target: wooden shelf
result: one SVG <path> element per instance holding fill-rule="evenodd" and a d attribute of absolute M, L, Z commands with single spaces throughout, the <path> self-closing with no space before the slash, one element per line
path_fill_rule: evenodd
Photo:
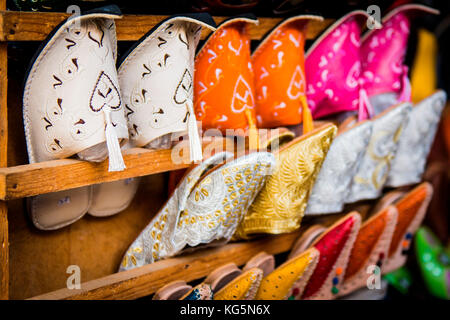
<path fill-rule="evenodd" d="M 72 159 L 68 159 L 8 167 L 8 152 L 14 156 L 18 153 L 20 160 L 13 163 L 26 163 L 22 155 L 12 147 L 8 147 L 8 137 L 15 137 L 8 129 L 8 123 L 21 123 L 21 114 L 10 111 L 21 107 L 20 103 L 6 96 L 15 97 L 18 92 L 8 91 L 7 67 L 8 63 L 8 41 L 43 41 L 58 24 L 70 15 L 65 13 L 50 13 L 6 11 L 6 0 L 0 0 L 0 300 L 12 297 L 39 299 L 132 299 L 150 295 L 170 281 L 179 280 L 191 281 L 206 277 L 213 269 L 232 261 L 242 266 L 249 258 L 263 250 L 271 254 L 277 254 L 290 250 L 301 231 L 290 234 L 265 237 L 254 241 L 228 244 L 224 246 L 200 250 L 124 272 L 111 274 L 126 247 L 136 236 L 157 210 L 156 206 L 163 198 L 161 186 L 150 183 L 144 184 L 140 197 L 125 212 L 107 219 L 84 218 L 64 229 L 47 233 L 36 231 L 23 214 L 26 210 L 22 201 L 5 201 L 129 178 L 149 175 L 189 167 L 188 154 L 184 154 L 180 163 L 174 163 L 171 156 L 172 150 L 150 150 L 137 148 L 124 151 L 124 158 L 127 169 L 121 172 L 107 172 L 108 161 L 96 164 Z M 167 16 L 147 15 L 125 15 L 116 21 L 118 41 L 136 41 Z M 90 280 L 82 283 L 80 290 L 63 289 L 51 291 L 64 286 L 66 264 L 75 264 L 83 266 L 83 277 Z M 279 22 L 282 18 L 259 18 L 259 24 L 249 26 L 251 40 L 259 40 Z M 334 20 L 328 19 L 321 21 L 312 21 L 308 27 L 307 39 L 313 39 Z M 216 142 L 223 149 L 230 147 L 222 140 L 203 139 L 203 148 L 215 149 Z M 213 17 L 217 24 L 228 17 Z M 210 32 L 206 29 L 201 36 L 203 40 Z M 107 253 L 99 257 L 99 250 Z M 163 178 L 156 175 L 147 179 Z M 99 263 L 109 267 L 99 267 Z"/>
<path fill-rule="evenodd" d="M 76 188 L 96 184 L 143 176 L 185 168 L 191 165 L 188 152 L 184 152 L 177 163 L 172 162 L 172 149 L 164 150 L 151 150 L 140 148 L 133 148 L 123 152 L 123 157 L 127 168 L 123 171 L 117 172 L 108 172 L 108 159 L 100 163 L 95 163 L 72 159 L 66 159 L 43 162 L 12 167 L 0 168 L 0 200 L 10 200 Z M 203 150 L 211 150 L 217 147 L 224 149 L 233 145 L 225 143 L 226 139 L 220 137 L 203 141 Z"/>
<path fill-rule="evenodd" d="M 43 41 L 51 31 L 62 21 L 71 15 L 64 13 L 0 11 L 0 41 Z M 152 27 L 169 16 L 151 15 L 125 15 L 120 19 L 116 19 L 117 31 L 117 37 L 119 41 L 136 41 L 149 31 Z M 259 18 L 259 25 L 250 27 L 250 36 L 252 40 L 259 40 L 267 32 L 282 20 L 281 18 Z M 307 34 L 307 39 L 313 39 L 334 20 L 327 18 L 324 22 L 316 21 L 312 21 L 309 26 Z M 225 17 L 213 17 L 217 24 L 227 18 Z M 202 37 L 204 39 L 209 34 L 209 30 L 204 30 Z"/>
<path fill-rule="evenodd" d="M 155 263 L 90 281 L 81 284 L 81 289 L 63 289 L 37 296 L 30 299 L 43 300 L 84 299 L 135 299 L 152 294 L 169 282 L 179 280 L 190 281 L 203 278 L 216 268 L 232 261 L 239 266 L 244 264 L 253 256 L 262 251 L 272 254 L 277 254 L 289 251 L 300 234 L 298 230 L 292 233 L 275 236 L 267 236 L 262 239 L 241 243 L 232 243 L 224 246 L 200 250 L 174 258 L 159 261 Z"/>

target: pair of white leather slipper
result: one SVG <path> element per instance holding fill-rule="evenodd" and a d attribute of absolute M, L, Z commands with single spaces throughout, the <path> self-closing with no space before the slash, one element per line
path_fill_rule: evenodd
<path fill-rule="evenodd" d="M 208 26 L 212 20 L 208 14 L 202 14 L 198 17 L 178 16 L 167 19 L 153 29 L 134 46 L 117 72 L 116 66 L 117 50 L 117 40 L 114 20 L 122 16 L 117 6 L 111 5 L 65 20 L 50 34 L 33 60 L 25 85 L 23 103 L 24 123 L 29 159 L 33 163 L 76 156 L 81 159 L 92 162 L 99 162 L 109 158 L 109 171 L 120 171 L 125 169 L 120 147 L 162 147 L 158 140 L 173 132 L 188 133 L 191 147 L 191 160 L 201 160 L 201 146 L 194 115 L 192 111 L 192 82 L 194 50 L 200 36 L 201 26 Z M 84 216 L 87 212 L 95 216 L 108 216 L 124 210 L 131 202 L 136 192 L 139 179 L 134 178 L 42 195 L 28 199 L 30 215 L 35 226 L 43 230 L 59 229 L 72 223 Z"/>

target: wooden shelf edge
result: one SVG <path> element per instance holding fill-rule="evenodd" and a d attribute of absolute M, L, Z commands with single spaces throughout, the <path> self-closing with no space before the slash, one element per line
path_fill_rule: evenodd
<path fill-rule="evenodd" d="M 108 172 L 108 159 L 100 163 L 95 163 L 72 159 L 64 159 L 4 168 L 0 168 L 0 200 L 11 200 L 86 186 L 96 184 L 143 176 L 190 167 L 188 147 L 183 148 L 182 156 L 174 163 L 172 159 L 172 152 L 175 153 L 188 144 L 181 142 L 175 149 L 161 150 L 151 150 L 140 148 L 129 149 L 123 152 L 123 157 L 127 168 L 123 171 L 117 172 Z M 212 150 L 220 151 L 233 145 L 225 143 L 226 139 L 219 137 L 203 140 L 203 148 L 205 155 L 211 154 Z"/>
<path fill-rule="evenodd" d="M 198 250 L 193 253 L 157 262 L 149 265 L 114 274 L 80 284 L 82 289 L 62 289 L 30 298 L 34 300 L 90 299 L 135 299 L 152 294 L 167 283 L 177 280 L 193 281 L 205 277 L 216 268 L 226 263 L 233 262 L 239 266 L 244 264 L 253 256 L 262 251 L 272 254 L 277 254 L 289 251 L 300 234 L 300 230 L 292 233 L 274 236 L 267 236 L 262 239 L 246 242 L 228 244 L 224 246 Z"/>
<path fill-rule="evenodd" d="M 71 15 L 66 13 L 50 12 L 31 12 L 9 11 L 0 11 L 0 41 L 43 41 L 51 31 L 62 21 Z M 120 41 L 136 41 L 167 16 L 155 15 L 125 15 L 120 19 L 116 19 L 117 33 L 117 39 Z M 249 32 L 251 40 L 259 40 L 278 23 L 283 20 L 280 18 L 258 18 L 259 22 L 257 26 L 250 26 Z M 331 19 L 326 19 L 323 21 L 311 21 L 307 34 L 307 39 L 313 39 L 326 27 L 334 21 Z M 217 24 L 228 17 L 215 16 L 214 19 Z M 211 32 L 205 29 L 202 34 L 202 40 Z"/>

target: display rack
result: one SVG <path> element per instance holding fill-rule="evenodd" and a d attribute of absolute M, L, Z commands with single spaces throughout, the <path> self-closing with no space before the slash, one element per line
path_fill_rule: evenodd
<path fill-rule="evenodd" d="M 79 229 L 50 233 L 40 233 L 25 224 L 16 227 L 10 220 L 17 215 L 24 215 L 22 206 L 11 200 L 128 178 L 145 176 L 185 168 L 190 164 L 186 162 L 176 164 L 171 161 L 171 150 L 152 151 L 138 148 L 128 150 L 123 154 L 127 168 L 124 172 L 107 172 L 107 162 L 96 164 L 70 159 L 58 160 L 32 164 L 8 166 L 8 135 L 14 145 L 20 144 L 24 145 L 26 141 L 16 141 L 17 136 L 8 131 L 8 93 L 8 41 L 43 41 L 54 27 L 70 15 L 63 13 L 47 13 L 6 11 L 6 0 L 0 1 L 0 32 L 0 242 L 0 299 L 11 298 L 10 285 L 20 277 L 10 278 L 10 271 L 22 264 L 30 268 L 31 260 L 36 261 L 36 268 L 51 268 L 53 262 L 52 258 L 63 252 L 49 252 L 47 256 L 38 256 L 39 252 L 47 254 L 44 247 L 67 236 L 76 235 L 78 241 L 83 241 L 84 232 Z M 81 289 L 61 289 L 47 293 L 42 292 L 33 298 L 37 299 L 133 299 L 149 295 L 170 281 L 181 279 L 190 281 L 202 278 L 218 266 L 232 261 L 239 265 L 243 264 L 253 255 L 262 250 L 272 254 L 288 251 L 298 236 L 298 231 L 290 234 L 265 237 L 261 239 L 242 243 L 232 243 L 221 247 L 205 249 L 124 272 L 105 275 L 81 283 Z M 97 257 L 101 260 L 100 247 L 96 247 L 98 240 L 93 234 L 100 235 L 109 241 L 116 259 L 123 254 L 123 244 L 119 249 L 113 246 L 115 242 L 131 243 L 130 239 L 121 239 L 117 235 L 127 219 L 122 218 L 119 222 L 109 224 L 95 221 L 86 221 L 90 229 L 91 245 L 83 247 L 79 252 L 91 251 L 88 258 Z M 136 41 L 166 16 L 124 15 L 122 19 L 117 20 L 117 37 L 119 41 Z M 23 258 L 19 248 L 13 253 L 19 256 L 17 265 L 11 266 L 9 240 L 12 232 L 20 233 L 22 242 L 29 241 L 26 246 L 37 246 L 30 249 L 30 253 Z M 251 40 L 258 40 L 281 20 L 280 18 L 259 18 L 259 25 L 250 27 Z M 308 39 L 314 39 L 320 31 L 330 24 L 333 20 L 311 21 L 307 34 Z M 36 286 L 40 283 L 46 283 L 47 280 L 26 281 L 27 286 Z M 12 298 L 31 298 L 25 294 L 14 294 Z M 21 104 L 17 102 L 14 107 L 21 116 Z M 218 24 L 226 17 L 213 17 Z M 136 205 L 129 210 L 147 210 Z M 22 92 L 10 91 L 9 94 L 15 96 Z M 28 288 L 29 293 L 39 291 L 35 289 Z M 108 262 L 91 260 L 97 264 Z M 34 268 L 29 273 L 39 274 Z M 15 131 L 24 130 L 14 126 Z M 136 230 L 144 226 L 135 226 Z M 19 102 L 21 98 L 14 97 Z"/>

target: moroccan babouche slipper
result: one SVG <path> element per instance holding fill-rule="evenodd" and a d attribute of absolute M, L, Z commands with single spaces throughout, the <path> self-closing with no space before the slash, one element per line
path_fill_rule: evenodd
<path fill-rule="evenodd" d="M 187 133 L 189 138 L 191 161 L 200 161 L 202 157 L 202 148 L 195 115 L 193 101 L 194 85 L 193 81 L 195 49 L 200 39 L 202 27 L 214 30 L 216 26 L 210 15 L 205 13 L 171 16 L 154 27 L 135 44 L 124 57 L 120 65 L 118 72 L 130 133 L 130 138 L 137 147 L 146 147 L 153 148 L 170 147 L 172 141 L 178 141 L 179 136 Z"/>
<path fill-rule="evenodd" d="M 396 153 L 401 133 L 407 121 L 412 108 L 410 103 L 404 102 L 389 108 L 377 115 L 371 119 L 373 123 L 370 141 L 357 172 L 353 179 L 350 191 L 346 199 L 346 203 L 356 202 L 360 200 L 370 199 L 374 199 L 380 196 L 389 174 L 392 160 Z"/>
<path fill-rule="evenodd" d="M 317 264 L 319 257 L 319 252 L 315 248 L 311 248 L 301 253 L 300 253 L 287 261 L 268 274 L 262 279 L 261 284 L 256 295 L 255 300 L 288 300 L 298 299 L 301 295 Z"/>
<path fill-rule="evenodd" d="M 442 299 L 450 299 L 450 249 L 444 247 L 438 239 L 428 227 L 420 227 L 415 236 L 415 250 L 418 263 L 427 289 L 435 296 Z"/>
<path fill-rule="evenodd" d="M 429 152 L 433 143 L 440 120 L 442 112 L 445 106 L 447 98 L 446 93 L 439 89 L 438 91 L 413 106 L 409 116 L 408 121 L 400 136 L 397 151 L 391 165 L 386 184 L 389 187 L 397 187 L 415 184 L 421 182 Z"/>
<path fill-rule="evenodd" d="M 188 285 L 185 281 L 181 280 L 176 280 L 178 281 L 173 281 L 167 284 L 161 288 L 157 291 L 155 293 L 152 298 L 154 300 L 179 300 L 189 292 L 193 289 L 191 285 Z"/>
<path fill-rule="evenodd" d="M 263 271 L 256 267 L 243 271 L 242 271 L 233 263 L 229 263 L 213 271 L 203 282 L 210 285 L 214 293 L 214 300 L 253 300 L 259 287 L 263 275 Z"/>
<path fill-rule="evenodd" d="M 408 46 L 411 21 L 414 16 L 421 13 L 427 13 L 438 14 L 438 11 L 426 6 L 412 4 L 397 7 L 386 15 L 382 20 L 383 28 L 370 30 L 364 35 L 361 42 L 362 82 L 369 98 L 375 114 L 379 114 L 390 106 L 405 102 L 410 102 L 412 95 L 410 81 L 408 77 L 408 68 L 404 62 Z M 444 91 L 439 91 L 413 106 L 399 138 L 398 149 L 394 155 L 385 186 L 396 187 L 418 183 L 424 170 L 425 162 L 431 146 L 446 99 Z"/>
<path fill-rule="evenodd" d="M 320 235 L 317 234 L 322 231 L 320 227 L 314 227 L 314 232 L 307 232 L 298 239 L 291 252 L 290 257 L 297 255 L 305 248 L 312 247 L 318 250 L 319 254 L 319 259 L 315 268 L 301 295 L 301 299 L 322 300 L 334 299 L 339 292 L 338 286 L 344 281 L 346 267 L 350 256 L 351 251 L 361 224 L 361 216 L 356 212 L 351 212 L 336 222 Z"/>
<path fill-rule="evenodd" d="M 398 215 L 397 209 L 393 206 L 387 206 L 386 208 L 372 216 L 362 224 L 352 248 L 347 266 L 345 272 L 343 282 L 338 286 L 339 292 L 338 296 L 343 296 L 359 289 L 367 287 L 367 282 L 375 270 L 371 274 L 369 268 L 376 266 L 381 269 L 387 259 L 389 247 L 394 233 Z"/>
<path fill-rule="evenodd" d="M 383 274 L 389 273 L 403 266 L 406 261 L 412 241 L 413 237 L 423 220 L 425 215 L 433 193 L 433 189 L 430 183 L 424 182 L 408 192 L 394 191 L 386 194 L 379 202 L 374 210 L 378 211 L 389 205 L 394 205 L 398 212 L 398 217 L 396 226 L 387 255 L 387 259 L 381 269 Z"/>
<path fill-rule="evenodd" d="M 411 88 L 410 81 L 408 77 L 408 68 L 404 61 L 408 47 L 408 40 L 410 33 L 411 20 L 415 15 L 424 13 L 439 14 L 439 11 L 426 6 L 413 4 L 399 6 L 388 13 L 382 19 L 381 24 L 381 28 L 374 28 L 366 32 L 361 39 L 361 46 L 360 50 L 361 60 L 361 82 L 375 114 L 379 114 L 385 109 L 403 102 L 411 102 Z"/>
<path fill-rule="evenodd" d="M 364 90 L 361 86 L 359 79 L 361 71 L 360 54 L 360 36 L 361 30 L 368 16 L 365 11 L 357 10 L 349 13 L 339 19 L 329 27 L 318 37 L 307 51 L 305 65 L 307 89 L 307 100 L 314 119 L 340 114 L 357 113 L 360 121 L 367 118 L 368 106 L 364 97 Z"/>
<path fill-rule="evenodd" d="M 369 142 L 372 130 L 372 122 L 353 119 L 342 120 L 350 114 L 357 113 L 362 116 L 368 113 L 365 109 L 367 105 L 358 103 L 363 93 L 358 82 L 360 71 L 359 57 L 360 35 L 363 21 L 367 18 L 366 12 L 354 11 L 344 16 L 326 30 L 313 44 L 306 53 L 306 62 L 307 94 L 313 118 L 334 117 L 337 122 L 343 122 L 338 126 L 338 134 L 331 146 L 322 166 L 311 194 L 305 214 L 312 215 L 334 213 L 342 210 L 354 176 L 358 169 Z M 327 196 L 332 189 L 333 197 Z"/>
<path fill-rule="evenodd" d="M 268 179 L 239 226 L 233 238 L 240 239 L 247 239 L 251 234 L 264 233 L 277 234 L 291 232 L 299 228 L 308 200 L 312 187 L 337 130 L 334 124 L 326 124 L 285 144 L 280 149 L 275 150 L 278 164 L 273 173 Z"/>
<path fill-rule="evenodd" d="M 193 288 L 193 287 L 189 285 L 183 280 L 177 280 L 179 281 L 174 281 L 167 284 L 156 292 L 155 293 L 152 299 L 155 300 L 212 300 L 213 296 L 213 292 L 208 284 L 202 283 Z"/>
<path fill-rule="evenodd" d="M 243 15 L 228 19 L 221 23 L 215 32 L 210 35 L 199 51 L 195 59 L 194 105 L 197 118 L 202 124 L 203 130 L 218 129 L 225 133 L 227 129 L 242 130 L 241 136 L 245 131 L 256 127 L 255 109 L 254 80 L 250 54 L 250 38 L 247 29 L 249 24 L 257 24 L 258 20 L 252 15 Z M 233 135 L 240 135 L 235 130 Z"/>
<path fill-rule="evenodd" d="M 401 141 L 405 139 L 402 145 L 407 145 L 409 139 L 413 139 L 419 133 L 414 120 L 413 109 L 411 103 L 411 88 L 408 77 L 408 68 L 404 63 L 407 47 L 411 14 L 420 12 L 439 13 L 435 10 L 421 5 L 405 5 L 394 9 L 383 18 L 383 28 L 370 30 L 361 38 L 361 82 L 375 117 L 369 146 L 360 169 L 353 182 L 351 192 L 346 202 L 354 202 L 365 199 L 373 199 L 379 196 L 384 185 L 397 186 L 409 183 L 408 178 L 404 178 L 399 167 L 402 157 L 409 158 L 411 152 L 404 147 L 399 150 Z M 437 111 L 427 108 L 432 116 L 422 117 L 420 127 L 428 127 L 430 131 L 423 134 L 424 142 L 418 149 L 429 149 L 428 140 L 434 136 L 432 119 Z M 416 164 L 409 166 L 416 173 L 411 176 L 411 181 L 419 182 L 415 176 L 421 171 L 426 155 L 421 152 L 419 156 L 424 158 Z M 395 165 L 398 170 L 390 171 Z M 423 107 L 416 110 L 418 114 Z M 411 127 L 407 127 L 411 119 Z"/>
<path fill-rule="evenodd" d="M 23 104 L 24 124 L 29 160 L 32 163 L 65 158 L 77 155 L 80 159 L 97 162 L 109 157 L 109 171 L 119 171 L 125 168 L 121 153 L 120 145 L 128 141 L 128 130 L 118 82 L 115 64 L 117 51 L 114 19 L 119 18 L 121 13 L 116 6 L 107 6 L 64 21 L 53 31 L 42 45 L 31 65 L 24 88 Z M 33 197 L 28 202 L 32 221 L 37 228 L 45 230 L 57 229 L 70 224 L 79 219 L 88 211 L 91 204 L 92 187 L 84 187 Z"/>
<path fill-rule="evenodd" d="M 252 63 L 255 77 L 256 111 L 257 127 L 262 128 L 269 128 L 293 125 L 304 123 L 304 134 L 312 130 L 312 120 L 310 111 L 306 102 L 306 86 L 304 56 L 304 47 L 306 36 L 307 25 L 310 20 L 322 21 L 322 17 L 310 15 L 299 15 L 284 20 L 276 26 L 265 36 L 252 54 Z"/>
<path fill-rule="evenodd" d="M 358 171 L 363 157 L 366 151 L 371 135 L 373 122 L 365 120 L 358 123 L 355 118 L 349 120 L 342 123 L 338 128 L 338 132 L 336 137 L 333 141 L 320 170 L 308 201 L 305 215 L 313 215 L 337 213 L 343 210 L 354 177 Z"/>
<path fill-rule="evenodd" d="M 264 183 L 267 175 L 271 174 L 275 166 L 275 158 L 273 154 L 265 152 L 256 152 L 227 161 L 220 165 L 214 167 L 214 163 L 220 163 L 234 155 L 230 153 L 222 152 L 211 157 L 191 169 L 186 175 L 167 202 L 159 212 L 144 229 L 127 251 L 120 266 L 120 271 L 129 269 L 151 263 L 178 254 L 187 246 L 194 247 L 199 245 L 221 240 L 227 241 L 231 238 L 246 212 Z"/>
<path fill-rule="evenodd" d="M 209 285 L 203 283 L 198 285 L 192 289 L 179 299 L 180 300 L 212 300 L 213 298 L 213 293 Z"/>

